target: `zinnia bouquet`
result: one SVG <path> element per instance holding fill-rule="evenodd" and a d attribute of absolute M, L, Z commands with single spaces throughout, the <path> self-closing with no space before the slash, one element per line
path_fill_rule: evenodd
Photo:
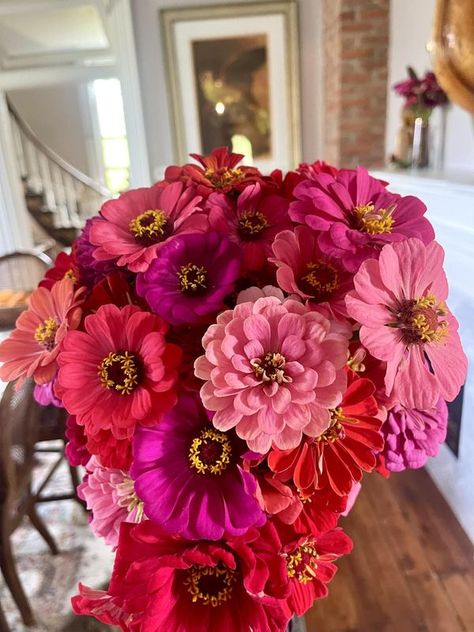
<path fill-rule="evenodd" d="M 434 108 L 447 104 L 449 100 L 447 95 L 438 83 L 436 76 L 433 72 L 427 71 L 423 77 L 419 77 L 412 67 L 407 67 L 408 78 L 393 85 L 393 88 L 396 93 L 404 98 L 404 107 L 415 112 L 417 116 L 427 119 Z"/>
<path fill-rule="evenodd" d="M 221 148 L 191 164 L 167 169 L 164 181 L 105 202 L 98 216 L 89 220 L 69 255 L 62 253 L 35 292 L 10 337 L 0 345 L 1 379 L 35 379 L 39 401 L 67 408 L 67 456 L 72 464 L 86 466 L 79 492 L 91 513 L 91 529 L 117 551 L 108 591 L 81 586 L 73 601 L 74 610 L 129 631 L 236 632 L 284 632 L 292 615 L 303 615 L 317 599 L 325 597 L 339 557 L 351 552 L 352 542 L 337 524 L 353 505 L 364 473 L 383 473 L 421 466 L 436 453 L 446 434 L 446 400 L 453 400 L 465 378 L 466 363 L 456 321 L 446 304 L 448 289 L 443 267 L 443 252 L 425 215 L 426 206 L 415 197 L 397 195 L 362 168 L 338 170 L 322 162 L 301 165 L 296 171 L 265 176 L 253 167 L 238 166 L 242 157 Z"/>

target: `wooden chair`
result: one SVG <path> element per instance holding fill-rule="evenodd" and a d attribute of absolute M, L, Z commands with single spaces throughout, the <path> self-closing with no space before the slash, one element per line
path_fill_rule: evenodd
<path fill-rule="evenodd" d="M 40 428 L 41 407 L 34 401 L 33 394 L 34 384 L 27 380 L 20 389 L 15 389 L 13 382 L 7 385 L 0 404 L 0 568 L 26 626 L 30 626 L 35 624 L 34 616 L 18 575 L 11 543 L 11 536 L 26 515 L 47 544 L 53 555 L 57 554 L 58 550 L 53 538 L 36 510 L 35 496 L 32 492 L 32 475 L 36 460 L 35 447 Z"/>

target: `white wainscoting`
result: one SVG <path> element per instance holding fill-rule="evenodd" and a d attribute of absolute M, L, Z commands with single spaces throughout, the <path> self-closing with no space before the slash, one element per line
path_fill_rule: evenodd
<path fill-rule="evenodd" d="M 459 321 L 461 338 L 469 361 L 468 374 L 464 396 L 459 456 L 458 460 L 444 444 L 438 457 L 429 461 L 428 470 L 470 537 L 474 542 L 474 173 L 463 176 L 456 174 L 451 177 L 438 176 L 428 173 L 379 171 L 371 174 L 390 182 L 389 189 L 404 195 L 415 195 L 424 201 L 428 208 L 427 216 L 434 226 L 437 240 L 446 251 L 445 266 L 450 286 L 448 304 Z"/>

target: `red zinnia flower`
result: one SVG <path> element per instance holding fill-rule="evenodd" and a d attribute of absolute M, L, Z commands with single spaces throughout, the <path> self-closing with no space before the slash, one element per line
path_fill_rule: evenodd
<path fill-rule="evenodd" d="M 225 542 L 190 542 L 167 535 L 149 520 L 137 525 L 122 523 L 115 565 L 108 593 L 95 592 L 80 586 L 80 594 L 72 599 L 75 613 L 91 615 L 107 624 L 119 625 L 121 629 L 133 632 L 155 632 L 159 630 L 190 632 L 242 632 L 250 629 L 254 632 L 283 632 L 291 615 L 283 614 L 284 599 L 288 594 L 288 579 L 283 558 L 280 554 L 281 544 L 273 526 L 269 523 L 260 532 L 252 528 L 245 536 Z"/>
<path fill-rule="evenodd" d="M 62 251 L 55 257 L 54 266 L 49 269 L 45 274 L 43 278 L 39 283 L 39 287 L 44 287 L 51 290 L 56 281 L 61 280 L 64 278 L 68 278 L 72 280 L 74 284 L 77 284 L 79 277 L 79 273 L 73 253 L 69 254 Z"/>
<path fill-rule="evenodd" d="M 268 456 L 269 467 L 283 480 L 293 480 L 297 488 L 304 495 L 310 494 L 316 489 L 325 489 L 329 487 L 338 495 L 347 495 L 350 491 L 354 481 L 361 481 L 362 471 L 371 472 L 377 464 L 376 454 L 383 448 L 383 438 L 380 432 L 382 422 L 374 416 L 378 413 L 377 403 L 373 395 L 375 388 L 372 382 L 364 378 L 360 378 L 349 370 L 348 375 L 348 386 L 340 406 L 332 411 L 330 427 L 317 438 L 307 438 L 295 449 L 282 451 L 274 448 Z"/>
<path fill-rule="evenodd" d="M 174 387 L 182 352 L 177 346 L 167 343 L 164 337 L 168 327 L 160 317 L 141 311 L 138 307 L 130 305 L 120 309 L 113 304 L 101 306 L 96 313 L 85 318 L 85 331 L 76 331 L 66 338 L 58 361 L 60 366 L 57 388 L 68 411 L 77 416 L 78 423 L 84 425 L 86 434 L 90 437 L 102 430 L 110 430 L 116 439 L 128 439 L 132 436 L 136 423 L 153 424 L 177 402 Z"/>

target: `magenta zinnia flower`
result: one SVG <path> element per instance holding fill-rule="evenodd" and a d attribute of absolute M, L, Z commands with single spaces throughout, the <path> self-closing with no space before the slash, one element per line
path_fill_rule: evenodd
<path fill-rule="evenodd" d="M 264 454 L 270 449 L 272 442 L 281 449 L 289 449 L 298 446 L 304 434 L 317 437 L 330 425 L 330 408 L 335 408 L 341 400 L 346 383 L 344 368 L 349 343 L 344 335 L 331 331 L 331 324 L 325 317 L 294 300 L 281 301 L 275 297 L 268 297 L 237 305 L 234 309 L 221 313 L 203 337 L 204 355 L 195 361 L 195 374 L 207 383 L 201 388 L 201 397 L 207 409 L 216 411 L 212 421 L 217 430 L 226 431 L 235 426 L 238 436 L 246 440 L 251 450 Z"/>
<path fill-rule="evenodd" d="M 262 268 L 271 254 L 271 244 L 276 234 L 280 231 L 291 227 L 292 223 L 288 216 L 289 201 L 282 197 L 262 190 L 261 183 L 256 183 L 245 188 L 235 201 L 225 194 L 212 194 L 208 200 L 207 205 L 209 212 L 209 221 L 211 228 L 225 234 L 230 240 L 239 245 L 242 251 L 244 270 L 258 270 Z"/>
<path fill-rule="evenodd" d="M 87 473 L 84 480 L 78 488 L 78 495 L 87 503 L 87 509 L 92 512 L 90 523 L 93 533 L 97 536 L 103 538 L 108 546 L 117 547 L 121 522 L 138 523 L 144 520 L 143 503 L 136 494 L 133 481 L 127 473 L 121 470 L 103 467 L 93 456 L 86 466 Z"/>
<path fill-rule="evenodd" d="M 240 254 L 238 246 L 217 233 L 211 232 L 204 234 L 190 234 L 174 238 L 160 251 L 160 257 L 153 262 L 148 270 L 137 277 L 137 292 L 146 299 L 151 309 L 172 325 L 177 325 L 197 323 L 209 314 L 217 312 L 223 305 L 224 299 L 234 290 L 234 283 L 238 277 L 240 268 Z"/>
<path fill-rule="evenodd" d="M 201 198 L 190 189 L 185 189 L 182 183 L 178 182 L 165 187 L 160 185 L 128 191 L 118 198 L 107 201 L 101 208 L 102 219 L 92 224 L 90 231 L 90 240 L 96 247 L 92 255 L 99 261 L 114 260 L 120 266 L 125 266 L 133 272 L 144 272 L 167 241 L 174 236 L 191 232 L 205 232 L 208 221 L 198 205 Z"/>
<path fill-rule="evenodd" d="M 377 257 L 382 247 L 387 243 L 400 241 L 410 237 L 417 237 L 427 244 L 434 239 L 434 231 L 429 221 L 423 216 L 427 207 L 415 196 L 402 196 L 388 192 L 381 181 L 371 177 L 364 168 L 359 167 L 355 170 L 342 170 L 335 176 L 321 173 L 316 180 L 303 182 L 295 190 L 296 201 L 290 204 L 290 216 L 293 220 L 306 225 L 315 230 L 320 231 L 319 244 L 323 252 L 330 256 L 341 259 L 349 271 L 356 272 L 365 259 Z"/>
<path fill-rule="evenodd" d="M 86 435 L 93 436 L 103 430 L 110 430 L 116 439 L 127 439 L 132 436 L 136 423 L 153 424 L 176 403 L 176 397 L 174 389 L 181 352 L 179 348 L 165 341 L 166 325 L 158 316 L 142 311 L 137 307 L 129 305 L 121 309 L 111 304 L 100 306 L 96 313 L 85 317 L 85 331 L 69 332 L 58 360 L 60 366 L 57 389 L 68 412 L 77 416 L 78 423 L 85 426 Z"/>
<path fill-rule="evenodd" d="M 385 379 L 386 395 L 392 395 L 403 407 L 427 410 L 436 405 L 440 397 L 449 401 L 453 400 L 465 379 L 467 363 L 458 334 L 458 323 L 445 304 L 448 292 L 446 277 L 442 267 L 444 256 L 443 249 L 435 241 L 426 246 L 418 239 L 413 238 L 396 244 L 385 246 L 378 260 L 372 259 L 364 262 L 354 278 L 355 290 L 347 295 L 346 302 L 349 315 L 361 324 L 360 341 L 374 357 L 387 363 Z"/>
<path fill-rule="evenodd" d="M 0 368 L 0 380 L 11 381 L 21 378 L 33 377 L 37 384 L 46 384 L 52 381 L 57 371 L 57 358 L 61 344 L 68 330 L 76 328 L 79 324 L 81 316 L 80 306 L 82 290 L 75 292 L 73 281 L 68 277 L 56 282 L 50 290 L 45 287 L 38 287 L 30 296 L 27 310 L 20 315 L 16 322 L 16 327 L 9 337 L 0 344 L 0 362 L 4 363 Z"/>
<path fill-rule="evenodd" d="M 277 282 L 282 289 L 290 294 L 295 294 L 313 304 L 326 303 L 330 305 L 336 314 L 346 316 L 345 295 L 353 286 L 352 275 L 343 268 L 341 260 L 329 257 L 322 252 L 318 245 L 317 233 L 304 226 L 298 226 L 292 231 L 284 231 L 278 234 L 272 246 L 274 256 L 269 260 L 277 265 Z"/>
<path fill-rule="evenodd" d="M 188 539 L 220 539 L 225 535 L 241 535 L 253 526 L 261 526 L 265 521 L 265 515 L 261 510 L 255 497 L 257 483 L 252 475 L 241 468 L 241 455 L 247 451 L 246 444 L 230 433 L 219 432 L 212 426 L 209 415 L 202 406 L 199 396 L 194 394 L 183 394 L 174 408 L 154 427 L 137 429 L 133 443 L 134 460 L 131 471 L 137 492 L 144 502 L 147 516 L 171 533 L 177 533 Z"/>
<path fill-rule="evenodd" d="M 75 263 L 79 273 L 79 277 L 81 284 L 91 288 L 117 269 L 115 261 L 111 259 L 98 261 L 94 256 L 94 252 L 97 248 L 90 242 L 90 234 L 92 227 L 105 221 L 99 217 L 94 217 L 87 220 L 81 233 L 74 243 L 73 250 L 75 257 Z"/>
<path fill-rule="evenodd" d="M 387 420 L 382 427 L 382 432 L 385 438 L 385 445 L 383 453 L 385 458 L 385 464 L 388 470 L 397 472 L 407 469 L 415 469 L 423 467 L 429 458 L 437 455 L 440 447 L 446 437 L 447 430 L 448 410 L 445 401 L 441 399 L 433 409 L 423 411 L 406 408 L 397 404 L 388 414 Z"/>

